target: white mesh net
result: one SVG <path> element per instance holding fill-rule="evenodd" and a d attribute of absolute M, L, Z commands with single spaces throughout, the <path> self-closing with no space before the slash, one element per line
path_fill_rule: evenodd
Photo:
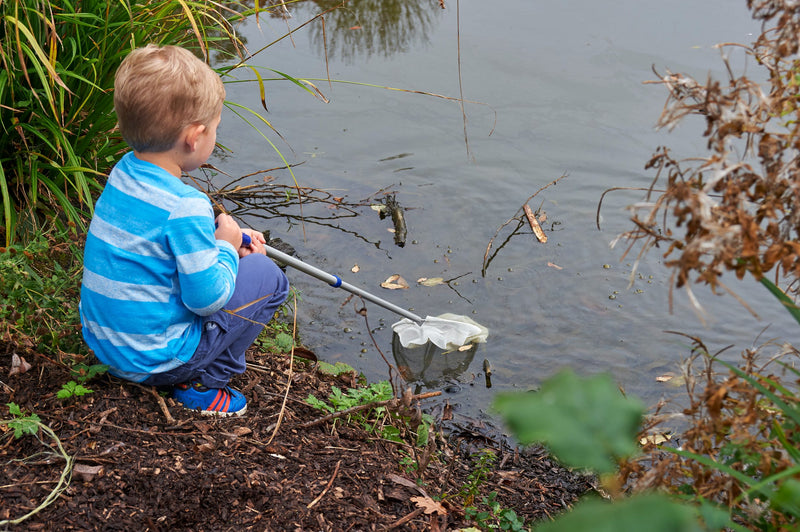
<path fill-rule="evenodd" d="M 453 349 L 469 343 L 480 343 L 485 342 L 488 336 L 488 329 L 484 327 L 467 317 L 447 313 L 436 317 L 426 317 L 421 325 L 406 318 L 392 325 L 392 329 L 397 335 L 403 347 L 415 347 L 424 345 L 429 341 L 441 349 Z"/>

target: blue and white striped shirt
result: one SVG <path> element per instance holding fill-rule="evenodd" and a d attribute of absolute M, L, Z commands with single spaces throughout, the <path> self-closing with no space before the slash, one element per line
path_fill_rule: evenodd
<path fill-rule="evenodd" d="M 97 202 L 86 240 L 80 308 L 84 339 L 100 361 L 111 366 L 111 374 L 139 383 L 152 374 L 168 371 L 188 361 L 199 343 L 203 318 L 223 308 L 233 294 L 238 265 L 238 253 L 229 242 L 215 239 L 213 212 L 209 199 L 201 192 L 185 184 L 162 168 L 137 158 L 130 151 L 113 168 L 103 192 Z"/>

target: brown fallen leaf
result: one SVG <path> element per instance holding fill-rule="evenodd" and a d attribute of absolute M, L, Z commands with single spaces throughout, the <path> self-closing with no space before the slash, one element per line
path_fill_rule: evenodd
<path fill-rule="evenodd" d="M 438 502 L 428 497 L 423 497 L 411 497 L 410 500 L 415 503 L 418 507 L 423 508 L 425 514 L 431 514 L 436 513 L 440 515 L 444 515 L 447 514 L 447 510 Z"/>
<path fill-rule="evenodd" d="M 390 474 L 386 477 L 393 482 L 409 488 L 418 489 L 418 485 L 414 482 L 406 478 L 399 475 L 394 474 Z"/>
<path fill-rule="evenodd" d="M 237 436 L 245 436 L 251 434 L 252 434 L 252 430 L 248 427 L 240 426 L 241 427 L 237 427 L 231 432 Z"/>
<path fill-rule="evenodd" d="M 395 274 L 387 278 L 380 286 L 387 289 L 405 289 L 410 288 L 408 284 L 399 274 Z"/>
<path fill-rule="evenodd" d="M 447 401 L 443 408 L 441 416 L 442 421 L 447 421 L 452 419 L 453 417 L 453 412 L 452 405 L 448 402 Z"/>
<path fill-rule="evenodd" d="M 9 373 L 9 377 L 17 374 L 22 374 L 28 371 L 33 366 L 22 357 L 15 353 L 12 356 L 11 367 Z"/>
<path fill-rule="evenodd" d="M 668 441 L 671 439 L 671 435 L 668 433 L 653 433 L 642 437 L 639 442 L 642 445 L 648 444 L 659 445 Z"/>
<path fill-rule="evenodd" d="M 98 474 L 102 474 L 103 470 L 103 465 L 93 466 L 86 464 L 80 463 L 76 463 L 73 468 L 73 474 L 85 482 L 89 482 L 93 480 Z"/>
<path fill-rule="evenodd" d="M 422 277 L 417 279 L 417 283 L 422 285 L 432 287 L 430 286 L 435 286 L 446 283 L 442 277 L 426 278 L 428 277 Z"/>

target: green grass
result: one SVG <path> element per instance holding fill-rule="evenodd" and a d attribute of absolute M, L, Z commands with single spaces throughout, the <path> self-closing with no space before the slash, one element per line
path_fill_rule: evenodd
<path fill-rule="evenodd" d="M 165 1 L 152 0 L 107 2 L 97 0 L 48 2 L 24 0 L 0 3 L 0 185 L 3 233 L 6 246 L 41 229 L 45 220 L 63 225 L 70 221 L 82 230 L 92 213 L 93 198 L 102 188 L 106 173 L 126 148 L 116 131 L 112 94 L 114 75 L 123 57 L 132 49 L 150 43 L 182 45 L 205 57 L 213 51 L 215 58 L 237 57 L 242 46 L 230 23 L 248 13 L 240 2 L 227 2 L 224 8 L 214 2 L 181 0 Z"/>

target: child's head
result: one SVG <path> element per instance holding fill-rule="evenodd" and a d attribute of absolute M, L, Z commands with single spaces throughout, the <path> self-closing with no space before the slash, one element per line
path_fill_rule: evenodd
<path fill-rule="evenodd" d="M 137 152 L 162 152 L 171 149 L 185 127 L 194 124 L 208 125 L 219 115 L 225 96 L 225 89 L 218 75 L 206 64 L 186 49 L 174 46 L 159 47 L 153 44 L 133 50 L 122 62 L 116 74 L 114 100 L 120 130 L 125 141 Z"/>

